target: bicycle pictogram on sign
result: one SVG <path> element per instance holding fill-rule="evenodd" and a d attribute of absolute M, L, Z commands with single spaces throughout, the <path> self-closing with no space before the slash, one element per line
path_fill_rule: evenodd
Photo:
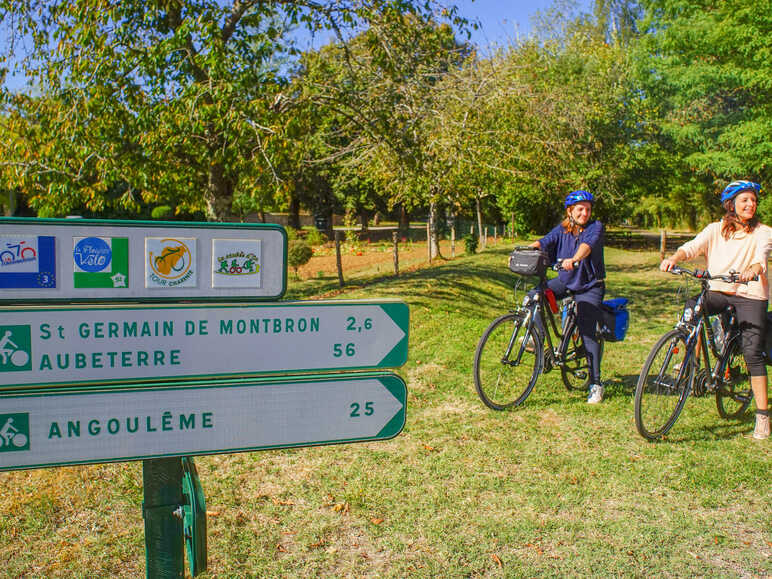
<path fill-rule="evenodd" d="M 0 326 L 0 372 L 19 371 L 26 371 L 31 370 L 31 350 L 30 325 L 12 325 L 10 326 Z"/>
<path fill-rule="evenodd" d="M 29 422 L 29 415 L 26 413 L 16 413 L 14 414 L 0 414 L 0 452 L 17 451 L 30 450 Z"/>

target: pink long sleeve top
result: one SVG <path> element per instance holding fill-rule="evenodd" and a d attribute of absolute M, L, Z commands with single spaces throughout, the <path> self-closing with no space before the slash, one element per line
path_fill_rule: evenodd
<path fill-rule="evenodd" d="M 679 250 L 683 251 L 689 260 L 701 255 L 706 255 L 707 268 L 711 275 L 726 274 L 730 271 L 743 272 L 756 263 L 763 269 L 758 281 L 752 281 L 746 284 L 731 284 L 716 280 L 710 280 L 710 289 L 751 299 L 768 300 L 769 294 L 767 271 L 767 261 L 772 241 L 772 228 L 760 223 L 753 232 L 736 231 L 726 240 L 721 234 L 722 221 L 710 224 L 693 239 L 681 246 Z"/>

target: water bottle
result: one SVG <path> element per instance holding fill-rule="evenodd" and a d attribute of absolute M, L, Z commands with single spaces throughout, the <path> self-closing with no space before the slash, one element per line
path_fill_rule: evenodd
<path fill-rule="evenodd" d="M 721 320 L 720 316 L 715 316 L 711 323 L 715 344 L 718 351 L 722 350 L 724 343 L 725 338 L 725 334 Z"/>

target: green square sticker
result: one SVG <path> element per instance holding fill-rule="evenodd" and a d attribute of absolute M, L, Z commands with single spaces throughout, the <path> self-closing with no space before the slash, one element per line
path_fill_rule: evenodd
<path fill-rule="evenodd" d="M 12 414 L 0 414 L 0 452 L 23 451 L 30 449 L 29 413 L 14 413 Z"/>
<path fill-rule="evenodd" d="M 31 333 L 29 325 L 0 325 L 0 372 L 29 371 L 32 369 L 31 358 Z"/>

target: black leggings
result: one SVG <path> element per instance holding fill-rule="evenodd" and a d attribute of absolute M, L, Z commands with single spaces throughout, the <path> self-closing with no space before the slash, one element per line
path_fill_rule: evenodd
<path fill-rule="evenodd" d="M 768 304 L 767 300 L 759 300 L 747 298 L 715 291 L 708 291 L 703 307 L 708 314 L 713 315 L 721 313 L 729 306 L 734 306 L 741 334 L 741 343 L 743 353 L 750 376 L 767 376 L 767 371 L 763 353 L 765 345 L 766 329 L 766 316 Z M 697 295 L 687 301 L 685 307 L 693 310 L 696 304 Z"/>
<path fill-rule="evenodd" d="M 604 283 L 599 284 L 583 292 L 573 294 L 577 309 L 577 324 L 584 343 L 590 376 L 590 384 L 601 384 L 601 355 L 600 346 L 596 336 L 596 327 L 602 316 L 601 307 L 605 292 L 605 287 Z M 548 281 L 547 285 L 554 293 L 557 299 L 561 299 L 567 296 L 569 292 L 565 285 L 557 277 Z M 533 296 L 536 290 L 532 290 L 529 295 Z"/>

